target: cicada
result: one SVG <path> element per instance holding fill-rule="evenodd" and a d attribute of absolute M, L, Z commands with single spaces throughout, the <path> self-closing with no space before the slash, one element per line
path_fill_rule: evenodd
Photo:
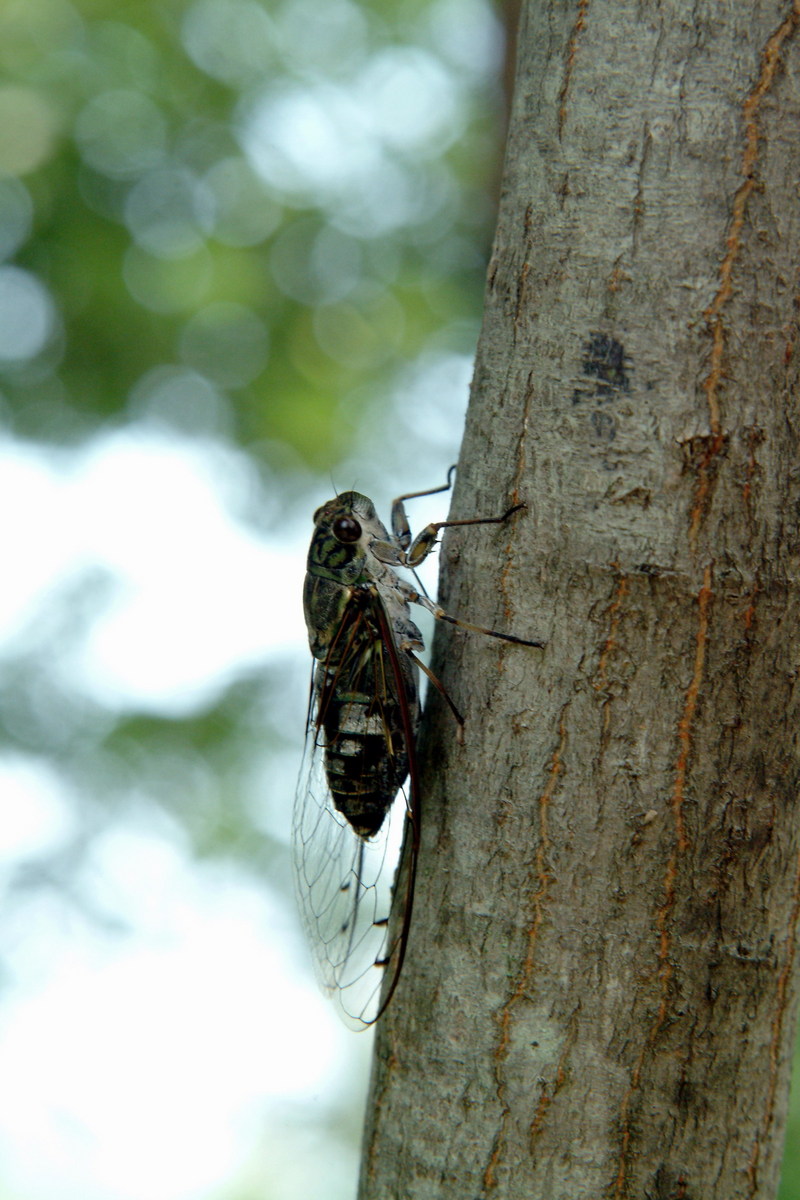
<path fill-rule="evenodd" d="M 385 1011 L 398 984 L 410 930 L 420 833 L 420 795 L 415 746 L 420 709 L 419 670 L 423 671 L 444 696 L 460 723 L 462 719 L 439 681 L 417 656 L 424 648 L 422 636 L 411 617 L 410 604 L 420 605 L 441 620 L 509 642 L 536 647 L 543 645 L 454 618 L 396 572 L 399 567 L 414 571 L 434 548 L 439 532 L 447 527 L 502 523 L 522 506 L 516 504 L 500 516 L 431 523 L 412 540 L 404 501 L 449 489 L 453 471 L 443 487 L 403 495 L 393 502 L 390 535 L 367 497 L 353 491 L 344 492 L 316 509 L 304 588 L 304 611 L 314 664 L 304 757 L 292 821 L 295 879 L 301 914 L 323 989 L 338 999 L 341 1014 L 353 1028 L 368 1027 Z M 393 905 L 389 880 L 403 840 L 409 860 Z M 404 838 L 392 837 L 392 810 L 401 812 Z M 394 805 L 401 793 L 405 804 Z"/>

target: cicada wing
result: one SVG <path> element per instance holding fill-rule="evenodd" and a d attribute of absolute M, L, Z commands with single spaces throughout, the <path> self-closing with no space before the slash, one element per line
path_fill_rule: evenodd
<path fill-rule="evenodd" d="M 392 901 L 392 877 L 399 854 L 405 806 L 394 803 L 378 832 L 368 839 L 359 836 L 333 803 L 324 768 L 324 752 L 313 724 L 308 732 L 304 765 L 297 792 L 293 828 L 293 860 L 299 909 L 320 984 L 336 1003 L 347 1024 L 360 1029 L 374 1021 L 379 1010 L 385 963 L 389 957 L 389 918 Z"/>
<path fill-rule="evenodd" d="M 293 861 L 298 904 L 322 988 L 334 999 L 348 1026 L 362 1029 L 377 1020 L 395 989 L 403 959 L 410 921 L 417 847 L 416 820 L 412 816 L 411 863 L 391 923 L 393 883 L 408 815 L 414 809 L 399 799 L 405 793 L 399 788 L 377 831 L 367 836 L 358 833 L 335 804 L 325 764 L 330 735 L 325 730 L 325 712 L 338 683 L 343 694 L 363 695 L 365 677 L 374 691 L 374 713 L 385 713 L 389 700 L 400 708 L 402 720 L 376 720 L 376 727 L 385 729 L 385 754 L 408 763 L 412 802 L 416 793 L 416 767 L 413 740 L 417 695 L 408 698 L 408 673 L 403 672 L 379 597 L 375 597 L 373 618 L 368 627 L 379 632 L 366 676 L 352 672 L 347 661 L 337 664 L 335 671 L 317 669 L 311 700 L 303 764 L 296 794 L 293 824 Z M 374 771 L 374 746 L 364 749 L 364 771 Z M 363 642 L 353 635 L 354 661 L 363 661 Z M 357 774 L 359 766 L 357 753 L 349 767 Z M 339 717 L 347 724 L 338 693 Z"/>

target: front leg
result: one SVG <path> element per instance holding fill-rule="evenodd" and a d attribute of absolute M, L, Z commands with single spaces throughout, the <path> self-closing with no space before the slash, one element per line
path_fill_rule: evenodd
<path fill-rule="evenodd" d="M 453 523 L 441 522 L 430 524 L 418 534 L 409 547 L 410 531 L 408 531 L 408 539 L 404 543 L 398 535 L 396 541 L 373 540 L 370 544 L 371 551 L 379 561 L 392 567 L 404 567 L 412 570 L 420 565 L 437 544 L 437 535 L 440 528 Z"/>
<path fill-rule="evenodd" d="M 391 520 L 393 540 L 404 552 L 408 550 L 411 540 L 411 533 L 405 510 L 404 502 L 409 499 L 418 498 L 436 494 L 450 489 L 455 471 L 455 464 L 449 468 L 446 483 L 438 487 L 401 495 L 392 502 Z M 414 566 L 423 559 L 419 558 L 416 563 L 403 562 L 399 565 Z M 415 539 L 415 543 L 420 539 Z"/>
<path fill-rule="evenodd" d="M 421 565 L 437 544 L 438 535 L 440 530 L 453 527 L 503 523 L 514 513 L 525 507 L 522 503 L 513 505 L 503 514 L 497 517 L 485 518 L 474 518 L 430 523 L 412 540 L 402 500 L 410 497 L 401 497 L 394 501 L 392 511 L 393 541 L 389 542 L 382 540 L 376 540 L 371 543 L 371 549 L 379 561 L 391 566 L 402 566 L 413 570 Z M 423 495 L 428 493 L 418 493 L 414 495 Z"/>
<path fill-rule="evenodd" d="M 406 555 L 407 561 L 405 565 L 414 568 L 421 564 L 437 543 L 438 534 L 441 529 L 464 526 L 504 523 L 512 514 L 526 506 L 518 503 L 512 506 L 503 514 L 497 517 L 487 518 L 475 518 L 431 523 L 422 530 L 413 541 Z"/>

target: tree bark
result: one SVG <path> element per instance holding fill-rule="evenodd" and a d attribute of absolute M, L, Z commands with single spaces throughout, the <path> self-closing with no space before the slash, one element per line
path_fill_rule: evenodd
<path fill-rule="evenodd" d="M 498 227 L 452 515 L 493 515 L 517 499 L 528 506 L 502 526 L 450 531 L 443 548 L 443 604 L 456 615 L 548 642 L 541 652 L 446 629 L 437 633 L 434 667 L 466 718 L 463 745 L 439 696 L 430 697 L 423 734 L 422 844 L 411 942 L 400 987 L 379 1026 L 363 1156 L 360 1200 L 499 1197 L 508 1200 L 765 1200 L 777 1193 L 798 982 L 796 946 L 800 904 L 798 704 L 798 571 L 800 520 L 797 303 L 800 256 L 800 0 L 663 4 L 654 0 L 529 0 L 523 5 L 517 77 Z"/>

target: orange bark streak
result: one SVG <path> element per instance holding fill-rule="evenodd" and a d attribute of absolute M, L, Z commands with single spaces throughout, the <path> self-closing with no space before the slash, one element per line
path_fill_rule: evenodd
<path fill-rule="evenodd" d="M 589 0 L 579 0 L 577 17 L 571 33 L 568 45 L 564 76 L 559 98 L 558 133 L 560 138 L 566 119 L 566 103 L 571 83 L 577 51 L 578 40 L 585 27 Z"/>
<path fill-rule="evenodd" d="M 539 799 L 539 835 L 535 863 L 537 886 L 531 898 L 533 918 L 529 929 L 525 960 L 513 991 L 498 1017 L 500 1039 L 494 1056 L 498 1098 L 503 1106 L 500 1128 L 496 1137 L 491 1157 L 484 1174 L 484 1187 L 488 1190 L 496 1186 L 496 1169 L 505 1145 L 505 1130 L 511 1114 L 506 1098 L 506 1089 L 503 1077 L 503 1067 L 509 1051 L 514 1009 L 527 992 L 534 974 L 535 952 L 544 913 L 544 904 L 552 878 L 547 866 L 547 858 L 549 850 L 548 811 L 550 802 L 563 767 L 563 753 L 566 742 L 566 704 L 559 725 L 559 741 L 553 753 L 545 787 Z"/>
<path fill-rule="evenodd" d="M 707 564 L 704 574 L 703 584 L 698 595 L 698 622 L 695 643 L 693 675 L 686 693 L 682 715 L 678 727 L 678 756 L 671 802 L 674 824 L 674 844 L 666 865 L 663 886 L 663 900 L 656 910 L 655 923 L 658 939 L 658 1004 L 655 1016 L 632 1069 L 630 1082 L 622 1101 L 620 1112 L 620 1154 L 613 1195 L 615 1200 L 622 1200 L 626 1182 L 631 1136 L 629 1114 L 631 1101 L 640 1084 L 644 1063 L 668 1017 L 669 1007 L 669 986 L 674 970 L 670 957 L 671 939 L 669 920 L 676 898 L 675 886 L 681 857 L 689 845 L 683 813 L 686 781 L 697 703 L 704 674 L 711 598 L 712 568 Z"/>
<path fill-rule="evenodd" d="M 748 202 L 756 184 L 755 170 L 759 147 L 758 115 L 761 104 L 773 84 L 783 44 L 794 33 L 800 18 L 800 0 L 794 0 L 791 11 L 767 42 L 762 52 L 760 73 L 756 85 L 745 101 L 742 110 L 745 140 L 740 169 L 743 180 L 735 194 L 717 291 L 704 315 L 711 337 L 711 353 L 709 369 L 702 386 L 705 394 L 711 435 L 710 452 L 699 466 L 695 496 L 690 516 L 689 537 L 690 547 L 694 551 L 701 521 L 704 515 L 711 484 L 710 464 L 723 445 L 720 401 L 726 334 L 722 314 L 733 293 L 733 271 L 741 250 L 742 234 Z"/>
<path fill-rule="evenodd" d="M 793 899 L 786 944 L 786 958 L 777 980 L 775 1010 L 772 1022 L 769 1055 L 770 1072 L 762 1131 L 754 1140 L 748 1167 L 748 1200 L 755 1197 L 758 1192 L 758 1170 L 762 1145 L 769 1137 L 774 1114 L 775 1100 L 779 1078 L 780 1054 L 783 1038 L 784 1021 L 787 1014 L 787 993 L 792 975 L 797 947 L 798 924 L 800 920 L 800 856 L 799 854 L 794 884 Z"/>

